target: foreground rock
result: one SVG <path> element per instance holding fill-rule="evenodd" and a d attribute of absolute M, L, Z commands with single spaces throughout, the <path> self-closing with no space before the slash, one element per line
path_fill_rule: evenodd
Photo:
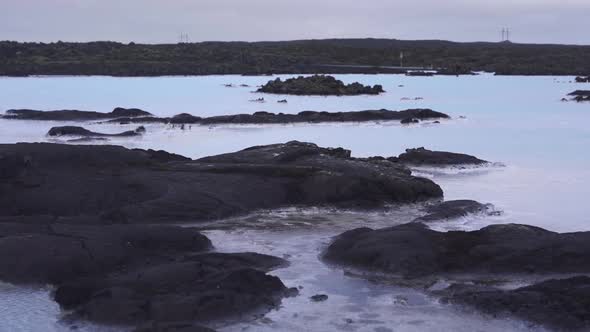
<path fill-rule="evenodd" d="M 277 94 L 300 95 L 333 95 L 337 96 L 350 95 L 376 95 L 380 93 L 385 92 L 381 85 L 365 86 L 357 82 L 347 85 L 331 76 L 321 75 L 315 75 L 307 77 L 300 76 L 296 78 L 291 78 L 283 81 L 279 78 L 272 80 L 257 90 L 259 92 Z"/>
<path fill-rule="evenodd" d="M 575 81 L 578 83 L 590 83 L 590 76 L 579 76 L 575 78 Z"/>
<path fill-rule="evenodd" d="M 112 137 L 130 137 L 142 135 L 146 131 L 144 127 L 139 127 L 134 130 L 124 132 L 115 134 L 109 134 L 93 132 L 82 127 L 72 126 L 63 126 L 59 127 L 52 127 L 49 131 L 47 135 L 50 136 L 77 136 L 89 138 Z"/>
<path fill-rule="evenodd" d="M 477 158 L 473 156 L 464 154 L 440 151 L 433 151 L 420 147 L 421 148 L 407 149 L 405 153 L 399 155 L 398 160 L 403 163 L 420 166 L 444 166 L 449 165 L 453 166 L 460 165 L 481 165 L 486 164 L 489 162 Z"/>
<path fill-rule="evenodd" d="M 44 111 L 24 109 L 17 109 L 7 110 L 5 114 L 1 117 L 7 119 L 30 120 L 55 121 L 76 121 L 99 120 L 125 117 L 134 118 L 138 117 L 151 116 L 151 113 L 135 108 L 128 109 L 124 108 L 115 108 L 111 113 L 102 113 L 89 111 L 71 110 Z"/>
<path fill-rule="evenodd" d="M 573 92 L 572 92 L 567 95 L 572 96 L 572 99 L 578 102 L 590 101 L 590 90 L 577 90 Z"/>
<path fill-rule="evenodd" d="M 471 200 L 454 200 L 450 201 L 446 201 L 438 204 L 426 206 L 426 210 L 427 214 L 414 220 L 418 222 L 427 222 L 444 221 L 463 217 L 474 214 L 496 215 L 500 213 L 494 209 L 493 205 L 489 204 L 484 204 Z"/>
<path fill-rule="evenodd" d="M 336 237 L 325 253 L 325 259 L 335 263 L 349 265 L 360 268 L 399 275 L 409 278 L 433 276 L 446 274 L 485 273 L 507 273 L 511 274 L 524 273 L 590 273 L 590 232 L 559 234 L 531 226 L 511 224 L 489 226 L 477 231 L 469 232 L 458 231 L 444 232 L 433 231 L 421 223 L 411 223 L 394 227 L 376 230 L 361 228 L 346 232 Z"/>
<path fill-rule="evenodd" d="M 489 287 L 483 287 L 459 285 L 455 285 L 442 292 L 445 301 L 457 304 L 471 306 L 487 314 L 498 316 L 515 316 L 533 323 L 548 327 L 557 331 L 590 331 L 590 278 L 586 276 L 580 276 L 567 279 L 557 280 L 550 280 L 529 286 L 512 290 L 502 290 Z"/>
<path fill-rule="evenodd" d="M 269 276 L 265 272 L 286 264 L 284 260 L 276 257 L 249 253 L 233 254 L 205 253 L 211 246 L 210 241 L 195 229 L 165 226 L 115 225 L 87 225 L 23 223 L 0 223 L 0 280 L 18 284 L 52 284 L 57 286 L 53 296 L 63 309 L 70 311 L 74 317 L 101 323 L 133 325 L 141 325 L 147 322 L 183 322 L 187 321 L 205 323 L 216 319 L 240 317 L 245 314 L 265 312 L 277 306 L 283 297 L 292 294 L 277 277 Z"/>
<path fill-rule="evenodd" d="M 157 223 L 211 220 L 250 212 L 254 210 L 296 205 L 315 206 L 324 205 L 369 208 L 392 202 L 412 202 L 442 197 L 442 189 L 430 180 L 412 176 L 407 167 L 389 162 L 385 165 L 350 158 L 350 151 L 342 149 L 325 149 L 309 143 L 290 142 L 283 144 L 254 147 L 237 152 L 190 161 L 180 156 L 159 151 L 130 150 L 115 146 L 81 146 L 50 144 L 16 144 L 0 145 L 0 216 L 31 216 L 50 215 L 58 218 L 81 217 L 90 218 L 96 223 Z"/>

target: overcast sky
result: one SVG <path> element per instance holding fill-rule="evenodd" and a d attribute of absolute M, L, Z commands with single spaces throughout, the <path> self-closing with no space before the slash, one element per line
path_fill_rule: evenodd
<path fill-rule="evenodd" d="M 150 43 L 177 42 L 181 33 L 187 33 L 192 41 L 231 40 L 288 40 L 295 39 L 367 37 L 406 39 L 442 39 L 460 41 L 499 41 L 501 27 L 510 27 L 512 40 L 517 42 L 590 44 L 590 0 L 412 0 L 408 1 L 390 0 L 0 0 L 0 40 L 39 41 L 84 41 L 101 40 L 130 41 Z"/>

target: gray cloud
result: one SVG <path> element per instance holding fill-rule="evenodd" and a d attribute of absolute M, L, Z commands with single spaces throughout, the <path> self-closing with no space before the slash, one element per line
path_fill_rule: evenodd
<path fill-rule="evenodd" d="M 343 37 L 375 37 L 409 39 L 445 39 L 461 41 L 498 40 L 500 27 L 510 27 L 515 41 L 590 44 L 589 28 L 590 0 L 414 0 L 410 1 L 382 0 L 300 0 L 296 1 L 278 0 L 0 0 L 0 39 L 36 41 L 74 41 L 107 40 L 146 42 L 150 43 L 176 42 L 181 32 L 187 32 L 193 41 L 214 40 L 275 40 Z"/>

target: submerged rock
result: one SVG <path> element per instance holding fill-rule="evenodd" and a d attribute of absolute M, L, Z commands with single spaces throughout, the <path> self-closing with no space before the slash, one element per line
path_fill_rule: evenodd
<path fill-rule="evenodd" d="M 314 302 L 323 302 L 327 300 L 328 300 L 328 295 L 322 294 L 317 294 L 310 297 L 310 300 Z"/>
<path fill-rule="evenodd" d="M 254 147 L 237 152 L 191 161 L 180 156 L 155 151 L 129 150 L 122 147 L 48 144 L 16 144 L 0 145 L 0 175 L 0 216 L 37 215 L 52 215 L 62 217 L 99 216 L 103 222 L 156 223 L 212 220 L 250 212 L 256 210 L 296 205 L 315 206 L 323 205 L 368 208 L 394 202 L 413 202 L 442 197 L 442 189 L 430 180 L 412 176 L 406 166 L 389 163 L 385 165 L 352 159 L 348 150 L 322 148 L 310 143 L 290 142 L 289 143 Z"/>
<path fill-rule="evenodd" d="M 504 290 L 487 287 L 474 287 L 454 285 L 442 292 L 444 301 L 473 307 L 487 314 L 494 315 L 515 316 L 533 323 L 548 327 L 558 331 L 590 331 L 590 278 L 586 276 L 579 276 L 567 279 L 550 280 L 513 290 Z"/>
<path fill-rule="evenodd" d="M 357 82 L 346 85 L 341 81 L 331 76 L 323 75 L 315 75 L 307 77 L 300 76 L 296 78 L 291 78 L 283 81 L 279 78 L 270 81 L 257 90 L 259 92 L 277 94 L 302 95 L 334 95 L 338 96 L 349 95 L 364 95 L 362 94 L 375 95 L 385 92 L 381 85 L 365 86 Z"/>
<path fill-rule="evenodd" d="M 331 262 L 377 271 L 396 274 L 406 277 L 423 277 L 454 273 L 527 273 L 590 273 L 590 232 L 569 233 L 559 234 L 532 226 L 512 224 L 489 226 L 477 231 L 467 232 L 462 231 L 438 232 L 430 229 L 421 223 L 411 223 L 398 226 L 376 230 L 361 228 L 346 232 L 336 237 L 325 253 L 325 259 Z"/>
<path fill-rule="evenodd" d="M 151 113 L 135 108 L 126 109 L 118 107 L 109 113 L 103 113 L 90 111 L 70 110 L 45 111 L 25 109 L 15 109 L 7 110 L 5 114 L 2 118 L 10 119 L 25 120 L 61 121 L 72 121 L 95 120 L 99 120 L 116 118 L 127 117 L 131 118 L 138 117 L 151 116 Z"/>
<path fill-rule="evenodd" d="M 498 213 L 491 204 L 484 204 L 471 200 L 454 200 L 450 201 L 446 201 L 438 204 L 428 206 L 426 209 L 427 215 L 416 219 L 414 221 L 423 222 L 443 221 L 445 220 L 454 219 L 466 216 L 470 214 L 476 214 L 497 215 Z"/>
<path fill-rule="evenodd" d="M 481 165 L 489 163 L 484 160 L 482 160 L 470 155 L 457 153 L 438 151 L 433 151 L 420 147 L 421 148 L 407 149 L 405 153 L 401 154 L 398 158 L 400 162 L 415 165 L 425 165 L 423 166 L 434 165 L 438 166 L 443 165 Z"/>
<path fill-rule="evenodd" d="M 138 136 L 146 132 L 145 127 L 141 126 L 134 130 L 124 132 L 115 134 L 109 134 L 93 132 L 82 127 L 72 126 L 63 126 L 59 127 L 52 127 L 47 134 L 49 136 L 70 136 L 93 137 L 127 137 Z"/>

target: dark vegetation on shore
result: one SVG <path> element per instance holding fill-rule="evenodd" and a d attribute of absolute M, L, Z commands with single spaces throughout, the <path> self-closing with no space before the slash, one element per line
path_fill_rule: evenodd
<path fill-rule="evenodd" d="M 471 43 L 458 43 L 446 41 L 407 41 L 383 39 L 332 39 L 273 42 L 206 42 L 200 43 L 148 45 L 143 44 L 107 42 L 73 43 L 36 43 L 0 42 L 0 75 L 18 76 L 33 75 L 91 75 L 136 76 L 232 74 L 257 75 L 275 73 L 401 73 L 406 71 L 398 68 L 400 52 L 404 52 L 404 67 L 433 67 L 445 74 L 468 74 L 472 71 L 486 71 L 506 75 L 588 75 L 590 71 L 590 46 L 500 43 L 479 42 Z"/>

